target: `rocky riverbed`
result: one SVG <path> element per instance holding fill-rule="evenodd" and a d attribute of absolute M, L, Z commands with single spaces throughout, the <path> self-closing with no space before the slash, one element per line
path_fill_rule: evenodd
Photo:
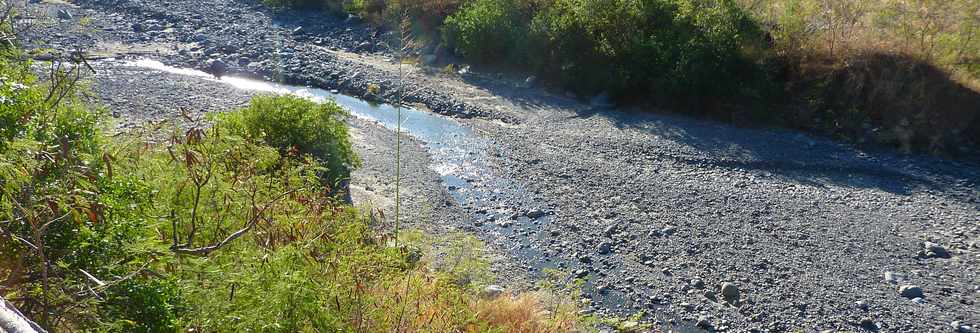
<path fill-rule="evenodd" d="M 970 332 L 980 323 L 980 170 L 976 164 L 856 148 L 829 140 L 781 130 L 747 129 L 660 113 L 611 110 L 529 87 L 524 80 L 477 72 L 450 76 L 431 68 L 408 67 L 409 102 L 457 118 L 490 144 L 483 164 L 503 182 L 470 182 L 494 194 L 472 202 L 457 202 L 459 186 L 445 183 L 431 168 L 425 146 L 415 141 L 406 152 L 413 213 L 434 208 L 437 213 L 416 219 L 449 230 L 465 230 L 481 236 L 509 262 L 500 274 L 533 278 L 544 267 L 555 267 L 591 281 L 585 292 L 592 311 L 628 314 L 644 311 L 650 321 L 684 323 L 716 331 L 809 331 Z M 218 60 L 231 72 L 339 90 L 357 96 L 383 100 L 393 95 L 398 68 L 385 54 L 382 34 L 352 18 L 334 18 L 312 13 L 274 11 L 252 0 L 80 0 L 73 2 L 31 2 L 21 18 L 24 40 L 36 49 L 82 49 L 101 57 L 150 57 L 183 67 L 209 68 Z M 246 102 L 248 93 L 181 76 L 143 73 L 116 73 L 94 85 L 123 122 L 172 116 L 179 105 L 199 112 L 220 111 Z M 392 134 L 374 123 L 353 121 L 366 168 L 354 176 L 355 195 L 383 204 L 390 198 Z M 377 95 L 367 90 L 368 83 L 381 87 Z"/>

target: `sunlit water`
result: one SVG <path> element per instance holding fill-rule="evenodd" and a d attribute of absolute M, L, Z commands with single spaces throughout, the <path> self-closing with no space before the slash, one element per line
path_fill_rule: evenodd
<path fill-rule="evenodd" d="M 427 145 L 436 163 L 431 168 L 442 176 L 452 176 L 464 179 L 478 179 L 485 174 L 483 169 L 473 164 L 475 153 L 484 151 L 487 146 L 486 141 L 474 135 L 471 129 L 450 118 L 404 106 L 400 111 L 401 117 L 401 130 L 407 135 L 414 137 Z M 318 102 L 332 100 L 346 109 L 355 117 L 375 121 L 392 130 L 396 131 L 399 111 L 394 105 L 372 103 L 361 99 L 322 89 L 287 85 L 233 76 L 224 76 L 219 79 L 208 73 L 199 70 L 173 67 L 154 60 L 143 59 L 125 62 L 126 66 L 146 68 L 174 74 L 197 77 L 230 85 L 245 90 L 281 94 L 289 94 L 303 97 Z"/>

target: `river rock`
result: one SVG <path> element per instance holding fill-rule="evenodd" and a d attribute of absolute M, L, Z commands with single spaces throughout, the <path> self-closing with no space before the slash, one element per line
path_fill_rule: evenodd
<path fill-rule="evenodd" d="M 899 288 L 899 292 L 901 296 L 907 298 L 911 299 L 918 298 L 923 298 L 924 294 L 922 288 L 918 286 L 914 285 L 904 285 Z"/>
<path fill-rule="evenodd" d="M 599 245 L 598 249 L 598 253 L 601 254 L 607 254 L 611 252 L 612 243 L 608 242 L 603 242 Z"/>
<path fill-rule="evenodd" d="M 700 316 L 696 322 L 696 326 L 700 328 L 705 329 L 707 330 L 712 328 L 712 325 L 709 318 L 705 316 Z"/>
<path fill-rule="evenodd" d="M 954 332 L 961 333 L 973 333 L 974 331 L 972 327 L 964 324 L 960 321 L 954 321 L 950 324 L 953 329 Z"/>
<path fill-rule="evenodd" d="M 949 252 L 942 246 L 938 244 L 931 242 L 923 242 L 923 249 L 920 256 L 927 258 L 950 258 L 951 256 Z"/>
<path fill-rule="evenodd" d="M 533 208 L 527 212 L 526 215 L 528 218 L 535 219 L 545 216 L 547 213 L 543 210 L 539 208 Z"/>
<path fill-rule="evenodd" d="M 353 50 L 356 52 L 370 52 L 373 50 L 373 46 L 374 45 L 369 42 L 362 42 Z"/>
<path fill-rule="evenodd" d="M 529 88 L 534 86 L 537 81 L 537 80 L 536 76 L 531 75 L 533 76 L 528 76 L 524 81 L 524 82 L 523 86 Z"/>
<path fill-rule="evenodd" d="M 503 293 L 505 290 L 502 286 L 496 285 L 489 285 L 484 289 L 483 294 L 485 297 L 490 298 L 495 298 Z"/>
<path fill-rule="evenodd" d="M 603 234 L 607 236 L 607 237 L 612 235 L 616 230 L 616 225 L 609 225 L 604 229 Z"/>
<path fill-rule="evenodd" d="M 739 301 L 740 297 L 740 293 L 739 289 L 735 284 L 727 282 L 721 283 L 721 294 L 725 302 L 729 304 L 735 304 Z"/>
<path fill-rule="evenodd" d="M 611 288 L 609 285 L 605 284 L 600 286 L 599 286 L 596 291 L 600 294 L 605 294 L 609 292 Z"/>
<path fill-rule="evenodd" d="M 57 17 L 61 19 L 68 20 L 69 20 L 73 19 L 73 15 L 68 11 L 64 9 L 61 9 L 57 11 Z"/>
<path fill-rule="evenodd" d="M 859 324 L 860 326 L 861 327 L 867 330 L 871 331 L 875 331 L 879 329 L 878 325 L 871 318 L 865 317 L 863 318 L 862 318 Z"/>
<path fill-rule="evenodd" d="M 208 62 L 208 69 L 212 75 L 219 78 L 225 74 L 228 68 L 227 64 L 223 60 L 219 59 L 213 59 Z"/>
<path fill-rule="evenodd" d="M 884 273 L 884 279 L 885 281 L 890 283 L 895 284 L 903 280 L 904 276 L 901 274 L 889 271 Z"/>
<path fill-rule="evenodd" d="M 348 14 L 348 16 L 345 20 L 346 23 L 353 24 L 358 24 L 362 22 L 362 20 L 360 16 L 355 15 L 351 14 Z"/>

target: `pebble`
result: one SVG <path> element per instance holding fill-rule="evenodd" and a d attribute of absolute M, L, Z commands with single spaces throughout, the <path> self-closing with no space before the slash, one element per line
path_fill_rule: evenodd
<path fill-rule="evenodd" d="M 895 284 L 901 281 L 904 277 L 900 274 L 893 272 L 888 271 L 884 273 L 884 277 L 885 281 L 891 283 Z"/>
<path fill-rule="evenodd" d="M 543 210 L 539 208 L 534 208 L 530 210 L 529 210 L 526 215 L 528 218 L 535 219 L 545 216 L 547 213 Z"/>
<path fill-rule="evenodd" d="M 861 327 L 866 329 L 867 330 L 873 331 L 878 330 L 878 326 L 871 318 L 865 317 L 861 319 L 860 324 Z"/>
<path fill-rule="evenodd" d="M 950 325 L 956 333 L 973 333 L 974 331 L 972 327 L 964 324 L 960 321 L 954 321 L 950 323 Z"/>
<path fill-rule="evenodd" d="M 942 246 L 938 244 L 927 241 L 923 243 L 923 257 L 930 258 L 950 258 L 951 254 Z"/>
<path fill-rule="evenodd" d="M 603 242 L 599 245 L 598 249 L 598 253 L 601 254 L 607 254 L 611 252 L 612 243 L 608 242 Z"/>
<path fill-rule="evenodd" d="M 490 298 L 494 298 L 502 294 L 505 290 L 502 286 L 496 285 L 488 285 L 484 290 L 484 296 Z"/>
<path fill-rule="evenodd" d="M 860 300 L 855 302 L 855 305 L 858 309 L 866 311 L 870 308 L 869 307 L 868 303 L 862 300 Z"/>
<path fill-rule="evenodd" d="M 696 321 L 696 326 L 703 329 L 709 329 L 713 326 L 712 325 L 709 318 L 705 316 L 699 316 L 697 322 Z"/>
<path fill-rule="evenodd" d="M 609 225 L 604 229 L 603 234 L 607 236 L 607 237 L 612 235 L 616 230 L 616 226 L 614 225 Z"/>
<path fill-rule="evenodd" d="M 610 286 L 608 285 L 602 285 L 597 288 L 597 292 L 600 294 L 604 294 L 608 292 L 610 290 Z"/>
<path fill-rule="evenodd" d="M 922 298 L 925 296 L 921 287 L 914 285 L 904 285 L 899 288 L 899 292 L 901 296 L 909 299 Z"/>
<path fill-rule="evenodd" d="M 721 294 L 726 303 L 731 304 L 735 304 L 739 301 L 740 297 L 740 293 L 739 288 L 734 284 L 729 282 L 725 282 L 721 284 Z"/>

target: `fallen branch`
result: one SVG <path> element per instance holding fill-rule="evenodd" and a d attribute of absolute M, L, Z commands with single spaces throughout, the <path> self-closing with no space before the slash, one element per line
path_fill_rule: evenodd
<path fill-rule="evenodd" d="M 9 302 L 0 297 L 0 331 L 10 333 L 45 333 L 46 331 L 25 316 L 19 311 Z"/>

